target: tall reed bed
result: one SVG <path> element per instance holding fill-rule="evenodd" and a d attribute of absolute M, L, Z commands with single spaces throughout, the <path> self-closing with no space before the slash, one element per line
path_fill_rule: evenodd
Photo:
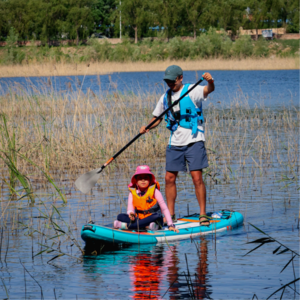
<path fill-rule="evenodd" d="M 163 61 L 147 62 L 142 61 L 130 62 L 131 61 L 125 62 L 96 61 L 88 63 L 75 63 L 57 62 L 53 61 L 18 65 L 2 65 L 1 68 L 0 77 L 18 77 L 22 76 L 26 77 L 33 76 L 53 76 L 90 75 L 109 74 L 115 72 L 139 72 L 164 71 L 169 65 L 174 64 L 174 60 L 167 59 Z M 290 70 L 299 69 L 299 59 L 292 57 L 286 57 L 284 58 L 271 56 L 271 57 L 256 58 L 250 57 L 242 59 L 231 59 L 213 58 L 193 60 L 188 59 L 176 60 L 176 64 L 180 65 L 185 70 L 193 70 L 198 71 L 199 67 L 203 70 Z"/>
<path fill-rule="evenodd" d="M 46 174 L 67 171 L 84 172 L 89 169 L 99 166 L 120 149 L 138 133 L 141 126 L 148 124 L 159 96 L 156 92 L 149 94 L 142 93 L 136 94 L 123 94 L 117 91 L 106 95 L 102 93 L 96 94 L 90 90 L 86 95 L 81 92 L 77 94 L 50 91 L 45 86 L 45 91 L 30 93 L 21 89 L 12 89 L 10 93 L 0 97 L 1 109 L 1 156 L 11 153 L 13 161 L 17 160 L 18 170 L 33 182 L 41 180 L 39 175 L 41 170 Z M 233 165 L 238 164 L 240 168 L 258 167 L 262 175 L 266 167 L 270 168 L 281 164 L 291 175 L 297 177 L 299 143 L 298 142 L 299 116 L 299 107 L 290 105 L 281 107 L 276 110 L 264 107 L 263 103 L 250 108 L 247 101 L 247 96 L 240 92 L 226 104 L 208 102 L 204 104 L 206 139 L 206 144 L 209 154 L 210 166 L 205 172 L 217 181 L 222 180 L 229 181 L 233 176 Z M 169 132 L 163 124 L 158 128 L 143 136 L 123 153 L 111 167 L 124 167 L 131 160 L 141 161 L 151 158 L 156 159 L 164 157 L 169 136 Z M 14 137 L 14 151 L 11 150 L 11 136 Z M 6 171 L 2 167 L 2 177 L 6 177 Z"/>

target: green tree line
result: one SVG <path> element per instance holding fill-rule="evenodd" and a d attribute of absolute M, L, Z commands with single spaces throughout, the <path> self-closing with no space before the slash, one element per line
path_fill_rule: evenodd
<path fill-rule="evenodd" d="M 118 37 L 121 29 L 123 35 L 135 38 L 135 42 L 141 37 L 149 37 L 163 34 L 168 39 L 175 36 L 191 36 L 195 38 L 212 27 L 219 29 L 232 30 L 234 35 L 241 25 L 246 29 L 255 29 L 285 27 L 288 32 L 299 32 L 299 0 L 293 0 L 213 0 L 106 0 L 0 0 L 0 39 L 5 41 L 12 27 L 19 40 L 40 40 L 46 42 L 52 40 L 75 39 L 78 45 L 79 39 L 84 39 L 93 34 L 99 32 L 110 37 Z M 160 30 L 152 30 L 156 27 Z"/>

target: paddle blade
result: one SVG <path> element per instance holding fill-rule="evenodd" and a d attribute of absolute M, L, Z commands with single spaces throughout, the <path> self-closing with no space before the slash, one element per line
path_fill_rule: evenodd
<path fill-rule="evenodd" d="M 80 176 L 75 182 L 75 186 L 76 186 L 78 190 L 85 194 L 88 194 L 95 185 L 97 182 L 100 176 L 100 172 L 102 171 L 102 168 L 98 168 Z"/>

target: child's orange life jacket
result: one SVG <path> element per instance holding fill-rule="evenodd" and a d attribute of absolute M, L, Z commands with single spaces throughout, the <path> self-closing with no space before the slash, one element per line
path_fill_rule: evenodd
<path fill-rule="evenodd" d="M 133 201 L 133 205 L 135 209 L 136 215 L 139 219 L 143 219 L 159 211 L 160 211 L 160 207 L 157 201 L 154 196 L 156 187 L 159 191 L 160 187 L 158 181 L 157 183 L 149 187 L 145 194 L 143 196 L 139 196 L 137 193 L 136 188 L 129 188 L 130 192 L 132 193 Z"/>

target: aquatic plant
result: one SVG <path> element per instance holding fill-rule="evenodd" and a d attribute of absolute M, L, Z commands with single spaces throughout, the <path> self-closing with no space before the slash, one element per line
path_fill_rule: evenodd
<path fill-rule="evenodd" d="M 1 117 L 3 122 L 0 127 L 1 135 L 1 139 L 2 149 L 0 150 L 2 155 L 0 157 L 5 163 L 9 170 L 9 183 L 4 177 L 3 179 L 7 184 L 9 189 L 12 196 L 18 195 L 20 199 L 27 197 L 30 199 L 31 203 L 35 202 L 32 189 L 30 182 L 26 176 L 26 175 L 22 174 L 18 168 L 18 164 L 17 155 L 20 150 L 21 150 L 22 146 L 17 145 L 17 140 L 15 131 L 15 127 L 10 128 L 12 132 L 10 132 L 5 114 L 2 114 Z M 25 195 L 20 195 L 20 190 L 16 190 L 17 179 L 22 186 L 25 192 Z"/>
<path fill-rule="evenodd" d="M 279 241 L 269 235 L 257 227 L 250 223 L 249 223 L 251 226 L 268 237 L 263 238 L 260 238 L 253 241 L 246 243 L 249 244 L 259 244 L 258 246 L 248 252 L 243 256 L 247 255 L 268 243 L 276 243 L 280 246 L 276 246 L 275 251 L 274 249 L 273 254 L 279 255 L 285 253 L 290 252 L 291 256 L 292 256 L 290 260 L 287 262 L 283 268 L 280 273 L 281 273 L 291 264 L 292 264 L 294 279 L 288 283 L 287 283 L 279 288 L 274 292 L 270 295 L 269 295 L 267 299 L 271 298 L 274 295 L 280 291 L 282 291 L 281 298 L 279 299 L 282 299 L 284 293 L 286 288 L 289 288 L 299 295 L 300 295 L 297 291 L 296 285 L 295 283 L 300 280 L 300 277 L 296 278 L 294 263 L 294 258 L 298 259 L 300 255 L 296 252 L 283 244 Z M 294 285 L 294 288 L 291 286 Z"/>
<path fill-rule="evenodd" d="M 28 232 L 24 233 L 30 237 L 36 233 L 40 236 L 42 241 L 37 244 L 42 248 L 39 252 L 33 255 L 33 258 L 40 255 L 44 253 L 55 255 L 46 262 L 48 263 L 58 258 L 63 256 L 67 256 L 79 262 L 82 262 L 82 259 L 69 253 L 68 248 L 72 249 L 71 248 L 75 245 L 82 255 L 84 252 L 79 243 L 75 237 L 71 228 L 69 224 L 65 221 L 60 212 L 58 208 L 53 203 L 48 208 L 45 203 L 45 202 L 40 199 L 40 202 L 44 208 L 42 211 L 38 206 L 37 209 L 39 214 L 36 218 L 43 220 L 43 224 L 44 228 L 42 228 L 40 223 L 38 227 L 32 226 L 31 222 L 26 223 L 20 222 L 18 223 Z M 64 251 L 60 248 L 65 244 L 67 250 Z"/>

